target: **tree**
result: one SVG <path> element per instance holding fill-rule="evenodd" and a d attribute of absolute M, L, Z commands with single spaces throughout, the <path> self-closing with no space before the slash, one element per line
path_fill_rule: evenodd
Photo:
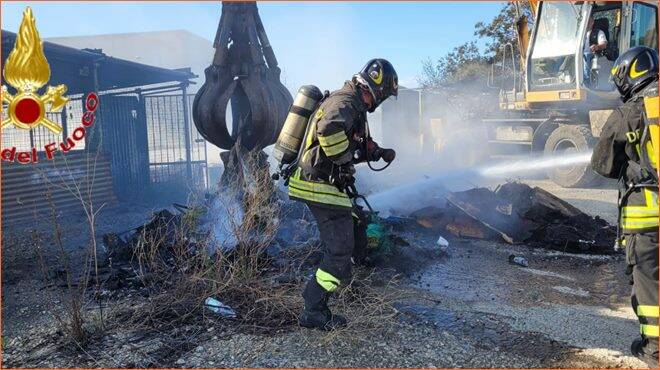
<path fill-rule="evenodd" d="M 434 63 L 430 58 L 422 62 L 422 66 L 423 72 L 422 77 L 418 79 L 421 88 L 426 89 L 436 88 L 453 84 L 460 82 L 470 82 L 483 79 L 488 74 L 488 60 L 480 52 L 474 41 L 462 44 L 456 47 L 446 55 Z"/>
<path fill-rule="evenodd" d="M 510 2 L 504 5 L 497 16 L 488 23 L 478 22 L 475 26 L 475 30 L 474 35 L 487 40 L 486 47 L 486 55 L 496 59 L 501 59 L 503 45 L 512 44 L 514 51 L 514 55 L 519 61 L 519 54 L 517 28 L 517 22 L 519 15 L 526 17 L 530 26 L 534 17 L 532 11 L 531 7 L 528 1 L 521 1 L 519 2 Z"/>
<path fill-rule="evenodd" d="M 438 89 L 445 86 L 458 83 L 465 84 L 473 84 L 477 82 L 482 82 L 485 89 L 487 77 L 492 63 L 503 63 L 503 47 L 508 44 L 513 45 L 513 62 L 518 70 L 520 56 L 516 24 L 519 14 L 526 17 L 530 27 L 533 19 L 532 9 L 528 1 L 506 3 L 497 15 L 488 23 L 482 22 L 476 23 L 474 35 L 481 39 L 486 39 L 486 50 L 481 52 L 474 41 L 467 42 L 454 48 L 446 55 L 435 62 L 429 59 L 422 61 L 422 74 L 418 81 L 422 89 Z M 509 63 L 504 63 L 505 70 L 499 78 L 506 79 L 514 72 Z M 506 60 L 511 60 L 510 53 Z"/>

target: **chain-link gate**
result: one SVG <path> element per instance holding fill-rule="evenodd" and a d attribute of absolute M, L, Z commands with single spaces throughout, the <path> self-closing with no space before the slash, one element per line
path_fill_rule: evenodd
<path fill-rule="evenodd" d="M 144 98 L 149 148 L 149 162 L 151 183 L 164 186 L 184 186 L 195 189 L 205 189 L 208 185 L 206 142 L 197 131 L 192 123 L 191 107 L 194 96 L 186 96 L 187 106 L 183 104 L 182 95 L 151 95 Z"/>
<path fill-rule="evenodd" d="M 128 200 L 149 192 L 157 196 L 162 192 L 181 195 L 203 192 L 208 185 L 206 142 L 197 131 L 192 122 L 191 109 L 193 98 L 180 93 L 176 95 L 147 95 L 138 89 L 116 93 L 102 94 L 96 121 L 92 127 L 88 128 L 85 140 L 77 141 L 74 148 L 67 155 L 97 150 L 105 156 L 110 163 L 114 192 L 120 200 Z M 43 127 L 23 131 L 12 127 L 2 130 L 2 148 L 15 147 L 17 151 L 29 151 L 35 147 L 40 153 L 40 159 L 45 160 L 43 153 L 45 146 L 51 143 L 65 142 L 82 120 L 84 100 L 80 96 L 70 100 L 61 113 L 48 113 L 48 118 L 63 126 L 62 134 L 55 134 Z M 6 116 L 6 108 L 1 113 Z M 184 95 L 187 104 L 183 105 Z M 183 91 L 177 87 L 176 92 Z"/>

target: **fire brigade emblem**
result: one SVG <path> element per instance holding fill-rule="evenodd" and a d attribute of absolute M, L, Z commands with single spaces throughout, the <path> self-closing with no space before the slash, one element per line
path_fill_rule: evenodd
<path fill-rule="evenodd" d="M 4 69 L 4 82 L 15 89 L 16 93 L 12 95 L 3 83 L 0 93 L 3 107 L 7 109 L 8 117 L 2 120 L 1 126 L 2 130 L 11 125 L 20 129 L 29 130 L 42 125 L 56 134 L 62 133 L 62 127 L 57 123 L 50 120 L 46 117 L 46 112 L 59 112 L 69 100 L 64 95 L 67 90 L 66 85 L 48 86 L 42 96 L 38 91 L 50 80 L 50 68 L 43 51 L 43 47 L 31 8 L 27 7 L 23 14 L 23 18 L 18 32 L 14 48 L 8 57 Z"/>

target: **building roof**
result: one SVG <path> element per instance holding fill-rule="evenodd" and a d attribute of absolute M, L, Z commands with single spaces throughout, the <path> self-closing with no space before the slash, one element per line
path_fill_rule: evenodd
<path fill-rule="evenodd" d="M 98 50 L 73 48 L 46 41 L 43 44 L 44 53 L 49 63 L 51 70 L 51 78 L 49 85 L 65 84 L 68 88 L 67 94 L 73 95 L 86 93 L 94 90 L 102 91 L 127 88 L 171 82 L 186 82 L 197 76 L 188 70 L 172 70 L 112 57 L 105 54 Z M 2 41 L 2 65 L 4 70 L 4 63 L 15 44 L 16 34 L 2 29 L 1 37 Z M 94 84 L 94 65 L 98 65 L 97 73 L 98 87 Z"/>
<path fill-rule="evenodd" d="M 118 58 L 168 69 L 190 68 L 193 73 L 203 77 L 205 69 L 212 63 L 214 51 L 213 42 L 186 30 L 176 29 L 170 30 L 108 34 L 57 37 L 45 39 L 58 44 L 80 49 L 99 49 L 108 54 Z M 204 78 L 195 80 L 200 84 L 203 82 Z M 192 85 L 189 91 L 195 91 L 196 87 Z"/>

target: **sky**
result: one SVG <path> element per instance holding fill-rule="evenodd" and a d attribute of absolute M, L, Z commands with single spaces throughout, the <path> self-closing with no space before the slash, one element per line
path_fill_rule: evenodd
<path fill-rule="evenodd" d="M 282 77 L 288 87 L 314 83 L 323 89 L 336 89 L 371 58 L 382 57 L 391 61 L 397 70 L 401 86 L 414 87 L 421 72 L 421 62 L 429 58 L 437 59 L 457 45 L 474 39 L 474 24 L 479 21 L 492 19 L 503 5 L 502 2 L 284 2 L 260 2 L 257 7 L 283 72 Z M 51 2 L 1 1 L 1 29 L 17 32 L 25 6 L 32 6 L 41 38 L 184 29 L 209 40 L 214 39 L 221 10 L 221 2 Z"/>

